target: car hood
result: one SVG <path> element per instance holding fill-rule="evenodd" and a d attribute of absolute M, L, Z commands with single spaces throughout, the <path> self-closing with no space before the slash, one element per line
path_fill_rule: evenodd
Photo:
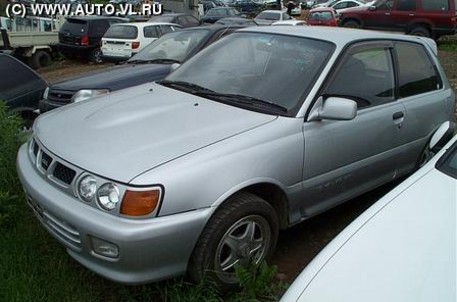
<path fill-rule="evenodd" d="M 290 296 L 300 296 L 299 301 L 346 301 L 356 302 L 363 301 L 401 301 L 405 302 L 428 301 L 455 301 L 456 278 L 455 274 L 456 262 L 456 222 L 457 184 L 456 180 L 437 170 L 433 169 L 406 187 L 402 184 L 403 191 L 399 193 L 397 189 L 382 199 L 349 226 L 316 257 L 295 282 L 301 290 L 291 289 L 290 295 L 284 297 L 283 301 L 298 301 Z M 327 290 L 330 283 L 332 290 Z"/>
<path fill-rule="evenodd" d="M 140 174 L 155 167 L 204 147 L 274 120 L 276 116 L 269 115 L 246 110 L 198 97 L 153 83 L 149 83 L 104 96 L 63 107 L 45 114 L 37 119 L 34 129 L 37 139 L 51 152 L 63 159 L 83 169 L 107 178 L 127 183 Z"/>
<path fill-rule="evenodd" d="M 167 64 L 128 64 L 118 65 L 101 70 L 96 71 L 76 77 L 51 85 L 51 89 L 73 91 L 77 91 L 81 89 L 108 89 L 112 91 L 126 88 L 161 79 L 170 73 L 171 69 L 171 65 Z"/>

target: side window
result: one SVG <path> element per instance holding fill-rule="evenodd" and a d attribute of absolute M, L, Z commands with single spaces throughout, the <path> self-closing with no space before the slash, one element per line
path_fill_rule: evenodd
<path fill-rule="evenodd" d="M 157 30 L 156 26 L 146 26 L 148 27 L 144 27 L 143 31 L 145 39 L 146 38 L 158 38 L 159 36 L 159 34 Z"/>
<path fill-rule="evenodd" d="M 329 96 L 337 96 L 346 97 L 356 101 L 359 109 L 361 108 L 379 105 L 394 100 L 394 91 L 395 85 L 393 67 L 391 54 L 389 48 L 379 47 L 366 49 L 356 51 L 352 51 L 346 56 L 328 85 L 325 90 L 324 95 Z"/>
<path fill-rule="evenodd" d="M 167 33 L 172 32 L 176 30 L 173 26 L 165 25 L 160 25 L 160 30 L 162 34 L 163 35 Z"/>
<path fill-rule="evenodd" d="M 449 11 L 449 0 L 432 0 L 434 1 L 426 0 L 421 0 L 421 6 L 424 11 L 442 11 L 444 12 Z M 457 8 L 457 4 L 456 2 L 456 6 Z"/>
<path fill-rule="evenodd" d="M 412 11 L 416 10 L 416 0 L 398 0 L 396 9 L 399 11 Z"/>
<path fill-rule="evenodd" d="M 396 44 L 396 49 L 399 65 L 399 94 L 402 98 L 435 90 L 442 89 L 442 81 L 438 74 L 434 65 L 421 44 L 400 42 Z"/>
<path fill-rule="evenodd" d="M 382 10 L 392 10 L 393 6 L 393 0 L 382 0 L 377 3 L 377 9 Z"/>
<path fill-rule="evenodd" d="M 184 27 L 189 27 L 192 25 L 190 25 L 185 17 L 186 16 L 179 16 L 178 19 L 178 23 Z"/>
<path fill-rule="evenodd" d="M 342 9 L 347 7 L 348 3 L 349 2 L 344 2 L 336 4 L 333 8 L 336 9 Z"/>

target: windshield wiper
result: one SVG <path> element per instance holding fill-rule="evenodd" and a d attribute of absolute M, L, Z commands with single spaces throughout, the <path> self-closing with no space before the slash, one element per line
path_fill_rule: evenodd
<path fill-rule="evenodd" d="M 139 59 L 129 60 L 125 62 L 128 64 L 165 64 L 182 63 L 178 60 L 172 59 L 167 59 L 161 58 L 163 59 L 159 59 L 143 60 Z"/>
<path fill-rule="evenodd" d="M 232 94 L 220 93 L 212 91 L 200 91 L 195 93 L 195 94 L 199 96 L 206 97 L 224 102 L 229 102 L 237 104 L 246 105 L 250 107 L 264 108 L 272 109 L 278 112 L 278 111 L 282 113 L 287 113 L 288 109 L 282 106 L 269 101 L 264 100 L 249 96 L 245 95 L 237 94 Z"/>
<path fill-rule="evenodd" d="M 168 87 L 174 88 L 179 90 L 183 90 L 187 92 L 195 94 L 200 93 L 206 92 L 207 93 L 212 93 L 213 91 L 204 87 L 198 85 L 193 83 L 182 81 L 163 80 L 158 82 L 157 83 L 162 85 Z"/>

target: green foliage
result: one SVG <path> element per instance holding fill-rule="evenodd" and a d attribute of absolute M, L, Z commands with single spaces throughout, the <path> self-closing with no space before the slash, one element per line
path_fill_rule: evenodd
<path fill-rule="evenodd" d="M 442 38 L 444 39 L 438 41 L 437 43 L 438 45 L 438 49 L 442 51 L 457 51 L 457 39 L 446 39 Z"/>
<path fill-rule="evenodd" d="M 246 267 L 240 266 L 235 266 L 235 273 L 239 283 L 241 290 L 240 292 L 233 295 L 233 301 L 277 301 L 277 296 L 278 294 L 284 286 L 282 283 L 277 283 L 275 280 L 277 269 L 275 266 L 269 266 L 266 262 L 262 262 L 259 266 L 252 263 Z"/>
<path fill-rule="evenodd" d="M 10 114 L 9 115 L 7 106 L 2 102 L 0 102 L 0 229 L 7 227 L 11 227 L 15 217 L 17 214 L 17 209 L 16 205 L 19 199 L 23 198 L 22 189 L 15 170 L 15 161 L 18 148 L 25 140 L 24 134 L 20 132 L 22 121 L 18 116 Z"/>

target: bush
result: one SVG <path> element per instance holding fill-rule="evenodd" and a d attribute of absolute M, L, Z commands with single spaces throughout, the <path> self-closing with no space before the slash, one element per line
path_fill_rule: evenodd
<path fill-rule="evenodd" d="M 0 102 L 0 228 L 4 227 L 11 224 L 15 216 L 16 208 L 15 204 L 20 200 L 21 203 L 23 198 L 22 188 L 17 175 L 15 166 L 16 156 L 19 147 L 25 140 L 25 136 L 20 130 L 22 122 L 19 116 L 10 114 L 6 105 L 2 102 Z"/>

